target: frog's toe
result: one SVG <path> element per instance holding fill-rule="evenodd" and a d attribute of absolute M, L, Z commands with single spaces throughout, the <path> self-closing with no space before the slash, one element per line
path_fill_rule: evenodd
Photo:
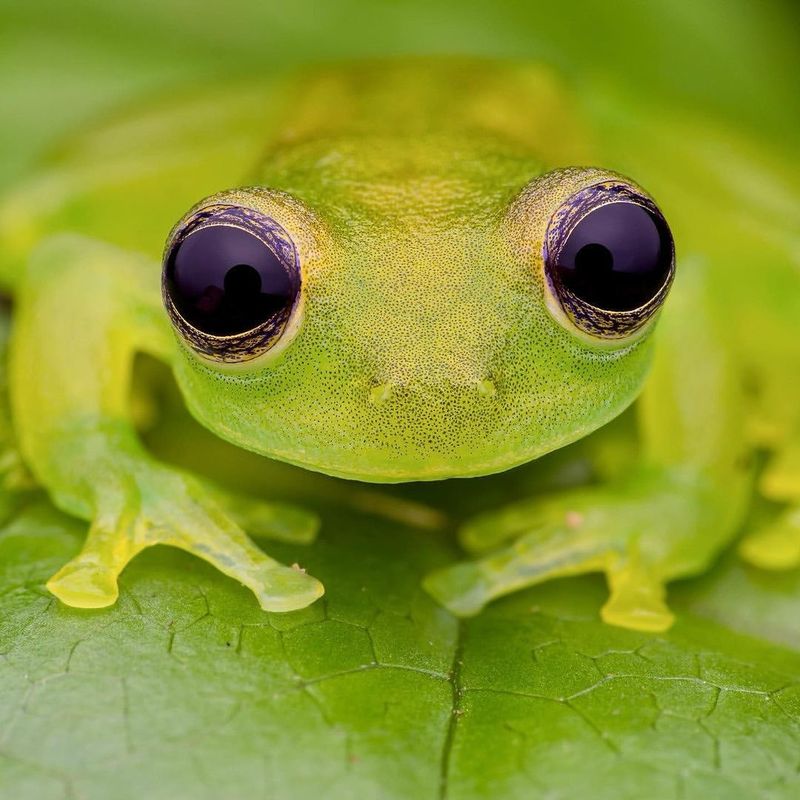
<path fill-rule="evenodd" d="M 759 484 L 760 491 L 765 497 L 778 502 L 790 502 L 800 499 L 800 443 L 795 442 L 785 448 L 772 458 L 761 477 Z"/>
<path fill-rule="evenodd" d="M 315 540 L 320 528 L 319 516 L 313 512 L 298 506 L 286 503 L 263 500 L 250 494 L 241 494 L 207 481 L 198 479 L 195 483 L 202 488 L 204 497 L 218 506 L 239 526 L 251 535 L 296 544 L 310 544 Z"/>
<path fill-rule="evenodd" d="M 744 560 L 762 569 L 777 570 L 789 569 L 800 566 L 800 506 L 794 506 L 783 512 L 775 521 L 745 538 L 739 546 L 739 553 Z"/>
<path fill-rule="evenodd" d="M 322 583 L 297 566 L 289 567 L 277 564 L 265 570 L 260 582 L 249 584 L 263 610 L 273 612 L 287 612 L 304 608 L 312 604 L 324 594 L 324 588 Z"/>
<path fill-rule="evenodd" d="M 77 608 L 102 608 L 112 605 L 116 602 L 119 593 L 116 574 L 104 566 L 77 558 L 68 563 L 51 578 L 46 584 L 49 591 L 66 605 Z"/>
<path fill-rule="evenodd" d="M 114 604 L 119 596 L 117 578 L 128 562 L 141 548 L 132 541 L 132 519 L 128 513 L 117 514 L 110 513 L 99 516 L 90 527 L 86 540 L 80 553 L 60 569 L 46 584 L 49 591 L 66 605 L 78 608 L 103 608 Z"/>
<path fill-rule="evenodd" d="M 310 544 L 315 540 L 320 528 L 320 520 L 316 514 L 299 507 L 286 504 L 264 502 L 251 498 L 240 500 L 231 508 L 231 516 L 241 527 L 252 535 L 295 544 Z"/>
<path fill-rule="evenodd" d="M 164 524 L 156 531 L 158 542 L 181 548 L 203 559 L 251 590 L 264 610 L 286 612 L 306 607 L 323 595 L 324 591 L 321 583 L 298 567 L 288 567 L 271 558 L 255 545 L 233 517 L 241 518 L 239 514 L 231 515 L 226 507 L 218 502 L 219 497 L 207 497 L 194 482 L 183 479 L 187 497 L 177 510 L 171 502 L 163 512 Z M 316 533 L 317 520 L 315 515 L 293 507 L 251 500 L 242 506 L 245 513 L 266 514 L 273 536 L 277 533 L 279 525 L 283 525 L 284 536 L 297 544 L 297 534 L 304 533 L 302 541 L 307 542 L 309 536 Z"/>
<path fill-rule="evenodd" d="M 662 632 L 668 630 L 676 619 L 665 603 L 665 589 L 663 583 L 652 574 L 638 567 L 635 561 L 630 561 L 623 566 L 606 570 L 611 595 L 601 611 L 601 617 L 606 623 L 622 627 L 649 632 Z"/>
<path fill-rule="evenodd" d="M 461 562 L 452 566 L 428 574 L 423 581 L 424 589 L 440 604 L 457 617 L 468 617 L 478 614 L 491 598 L 491 584 L 485 580 L 480 564 L 473 562 Z"/>

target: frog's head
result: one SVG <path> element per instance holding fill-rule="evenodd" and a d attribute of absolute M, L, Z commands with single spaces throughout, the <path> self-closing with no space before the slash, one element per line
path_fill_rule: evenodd
<path fill-rule="evenodd" d="M 484 474 L 512 467 L 584 436 L 621 412 L 637 395 L 648 366 L 653 325 L 675 271 L 673 240 L 662 214 L 643 190 L 618 174 L 575 167 L 544 173 L 526 183 L 517 160 L 487 193 L 486 177 L 462 168 L 458 180 L 434 179 L 406 166 L 402 180 L 385 169 L 376 184 L 377 164 L 368 166 L 369 179 L 359 184 L 351 163 L 346 171 L 354 182 L 337 194 L 333 178 L 317 193 L 246 189 L 226 192 L 201 202 L 178 223 L 167 242 L 164 272 L 164 301 L 180 342 L 176 375 L 193 413 L 210 429 L 242 447 L 333 475 L 375 481 L 398 481 Z"/>

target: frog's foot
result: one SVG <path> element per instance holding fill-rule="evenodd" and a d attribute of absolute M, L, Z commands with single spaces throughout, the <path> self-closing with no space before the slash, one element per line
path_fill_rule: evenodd
<path fill-rule="evenodd" d="M 789 504 L 776 519 L 766 526 L 746 536 L 740 545 L 739 552 L 744 559 L 757 567 L 774 570 L 788 569 L 800 566 L 800 444 L 795 443 L 777 455 L 765 471 L 760 481 L 760 491 L 766 498 Z"/>
<path fill-rule="evenodd" d="M 705 525 L 704 515 L 697 512 L 703 500 L 699 494 L 680 490 L 672 483 L 650 479 L 611 487 L 572 491 L 559 496 L 530 501 L 476 518 L 460 532 L 467 549 L 483 549 L 509 538 L 518 538 L 509 546 L 473 561 L 463 562 L 428 575 L 424 587 L 451 612 L 462 617 L 476 614 L 494 598 L 555 578 L 600 571 L 606 574 L 611 595 L 600 613 L 605 622 L 644 631 L 662 631 L 668 629 L 675 618 L 664 603 L 666 579 L 695 571 L 709 561 L 714 549 L 693 553 L 686 543 L 698 538 Z"/>
<path fill-rule="evenodd" d="M 745 538 L 739 546 L 739 554 L 748 562 L 762 569 L 777 570 L 789 569 L 800 566 L 800 505 L 789 508 L 783 512 L 769 525 L 756 531 Z"/>
<path fill-rule="evenodd" d="M 606 572 L 611 595 L 601 612 L 602 619 L 611 624 L 645 631 L 665 631 L 675 619 L 664 603 L 665 587 L 653 571 L 643 568 L 635 554 L 625 554 L 623 545 L 612 538 L 604 544 L 598 542 L 592 545 L 575 541 L 568 522 L 526 535 L 509 547 L 483 559 L 460 563 L 427 575 L 424 584 L 428 592 L 452 613 L 458 616 L 471 616 L 479 613 L 487 603 L 498 597 L 551 579 L 598 571 Z"/>
<path fill-rule="evenodd" d="M 287 567 L 266 556 L 209 496 L 204 486 L 190 477 L 169 469 L 148 465 L 147 469 L 138 468 L 124 481 L 105 491 L 82 551 L 49 580 L 47 588 L 66 605 L 84 608 L 97 608 L 112 605 L 118 597 L 117 578 L 129 561 L 146 547 L 158 544 L 175 546 L 200 557 L 252 590 L 263 610 L 283 612 L 307 607 L 325 592 L 321 584 L 298 567 Z M 271 517 L 271 531 L 294 531 L 297 518 L 291 515 L 281 524 Z M 274 506 L 272 512 L 279 516 L 280 506 Z"/>

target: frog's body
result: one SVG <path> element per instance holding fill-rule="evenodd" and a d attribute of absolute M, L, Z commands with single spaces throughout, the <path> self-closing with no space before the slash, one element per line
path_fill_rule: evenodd
<path fill-rule="evenodd" d="M 259 88 L 200 96 L 153 108 L 89 133 L 0 206 L 2 274 L 18 300 L 11 354 L 11 394 L 16 432 L 24 459 L 60 507 L 94 521 L 85 549 L 48 584 L 57 597 L 76 606 L 103 606 L 115 601 L 117 574 L 141 548 L 163 541 L 194 552 L 251 587 L 267 610 L 306 606 L 323 591 L 314 578 L 266 558 L 226 514 L 223 496 L 149 457 L 135 436 L 128 405 L 132 356 L 144 350 L 172 365 L 191 412 L 211 430 L 242 447 L 335 476 L 382 482 L 473 476 L 510 468 L 582 437 L 617 416 L 640 392 L 659 336 L 656 362 L 639 405 L 639 453 L 628 468 L 601 485 L 489 513 L 464 527 L 463 542 L 475 550 L 519 539 L 510 549 L 432 575 L 426 585 L 455 612 L 473 613 L 493 596 L 554 576 L 601 569 L 608 574 L 612 595 L 603 616 L 620 624 L 659 630 L 672 620 L 663 602 L 664 581 L 701 570 L 737 530 L 749 493 L 748 452 L 764 444 L 778 454 L 761 483 L 774 500 L 800 503 L 800 345 L 800 274 L 777 235 L 769 240 L 779 259 L 760 265 L 757 287 L 743 288 L 762 242 L 751 232 L 734 249 L 720 232 L 736 230 L 724 207 L 712 209 L 715 230 L 707 243 L 695 214 L 702 197 L 669 211 L 674 229 L 691 232 L 665 316 L 610 338 L 580 330 L 558 308 L 546 279 L 542 253 L 550 222 L 569 199 L 600 185 L 646 198 L 633 183 L 600 169 L 551 170 L 583 163 L 602 163 L 559 84 L 541 67 L 467 61 L 401 61 L 333 69 Z M 174 249 L 194 219 L 228 208 L 270 225 L 296 263 L 301 288 L 281 333 L 271 339 L 201 336 L 166 299 L 178 337 L 161 303 L 156 257 L 165 230 L 202 196 L 243 182 L 252 188 L 218 193 L 185 216 L 169 241 Z M 799 510 L 791 506 L 772 528 L 751 539 L 744 550 L 754 561 L 784 565 L 800 560 Z M 262 504 L 258 518 L 275 534 L 305 540 L 313 534 L 314 518 L 297 509 Z"/>

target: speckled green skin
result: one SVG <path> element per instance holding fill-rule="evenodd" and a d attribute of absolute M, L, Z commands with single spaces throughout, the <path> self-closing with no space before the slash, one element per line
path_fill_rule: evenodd
<path fill-rule="evenodd" d="M 800 347 L 787 342 L 800 314 L 797 273 L 778 264 L 761 276 L 762 303 L 745 302 L 750 290 L 731 281 L 723 236 L 705 234 L 689 214 L 667 212 L 683 255 L 681 231 L 692 231 L 663 325 L 650 323 L 631 337 L 606 341 L 580 332 L 559 311 L 543 277 L 542 244 L 548 220 L 570 195 L 615 173 L 573 165 L 606 163 L 587 122 L 578 120 L 569 93 L 541 66 L 457 61 L 401 61 L 333 68 L 256 87 L 206 92 L 161 103 L 87 132 L 0 206 L 2 274 L 18 299 L 11 357 L 11 397 L 22 456 L 60 506 L 93 522 L 85 550 L 49 582 L 53 592 L 71 605 L 104 606 L 116 599 L 116 575 L 141 548 L 160 541 L 197 553 L 252 588 L 264 608 L 280 611 L 307 605 L 323 591 L 313 578 L 264 557 L 223 510 L 227 501 L 188 476 L 154 462 L 136 439 L 127 402 L 132 356 L 142 350 L 171 363 L 190 411 L 208 428 L 242 447 L 332 475 L 381 482 L 478 475 L 510 468 L 584 436 L 619 414 L 639 394 L 652 358 L 654 331 L 664 327 L 656 363 L 640 405 L 640 455 L 607 485 L 499 511 L 465 527 L 463 541 L 476 550 L 522 536 L 511 548 L 430 576 L 428 589 L 455 613 L 472 614 L 494 596 L 551 576 L 605 570 L 612 594 L 603 616 L 612 623 L 662 630 L 672 619 L 662 599 L 665 580 L 701 570 L 736 530 L 748 498 L 748 452 L 757 444 L 785 452 L 772 497 L 797 502 L 798 385 L 796 377 L 786 386 L 785 367 L 798 368 Z M 284 334 L 271 350 L 241 364 L 224 364 L 196 355 L 171 329 L 159 297 L 158 254 L 168 227 L 209 194 L 206 202 L 226 202 L 262 211 L 288 230 L 299 253 L 303 295 Z M 314 520 L 300 510 L 261 504 L 260 518 L 273 533 L 303 539 L 313 534 Z M 777 535 L 781 546 L 749 545 L 750 558 L 765 563 L 779 550 L 786 564 L 800 557 L 800 526 L 790 509 Z M 755 335 L 737 341 L 729 317 L 757 317 Z M 732 217 L 717 205 L 711 209 L 731 231 Z M 749 396 L 741 388 L 755 372 L 758 390 Z M 764 339 L 782 355 L 764 362 Z M 778 407 L 763 407 L 770 396 L 782 397 Z"/>

